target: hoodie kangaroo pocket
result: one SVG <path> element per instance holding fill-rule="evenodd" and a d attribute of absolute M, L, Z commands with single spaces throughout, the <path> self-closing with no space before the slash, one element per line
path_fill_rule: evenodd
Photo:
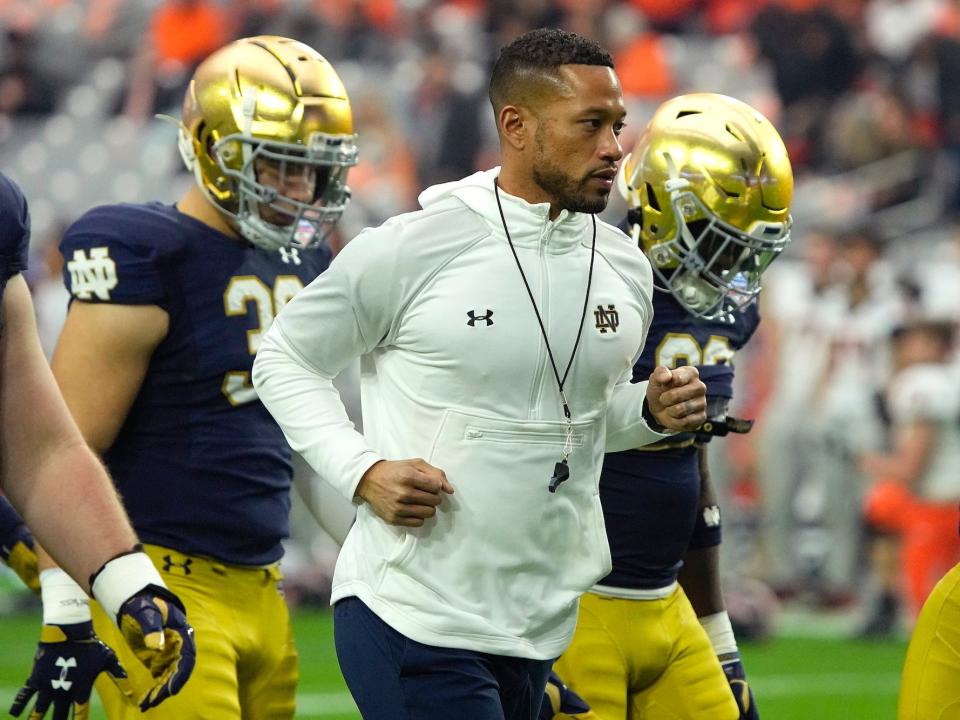
<path fill-rule="evenodd" d="M 445 497 L 435 516 L 419 528 L 408 528 L 402 546 L 390 561 L 396 579 L 392 593 L 428 593 L 451 610 L 451 618 L 462 612 L 486 618 L 500 632 L 527 636 L 556 621 L 557 616 L 570 611 L 578 596 L 609 570 L 609 557 L 597 490 L 596 435 L 593 423 L 577 423 L 574 428 L 569 477 L 554 494 L 548 491 L 549 478 L 565 444 L 563 423 L 513 422 L 447 410 L 427 461 L 445 472 L 456 493 Z"/>

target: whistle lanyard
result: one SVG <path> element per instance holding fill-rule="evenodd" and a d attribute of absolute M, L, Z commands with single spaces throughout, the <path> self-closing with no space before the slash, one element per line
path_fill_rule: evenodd
<path fill-rule="evenodd" d="M 535 313 L 557 385 L 564 416 L 565 426 L 564 444 L 560 461 L 556 464 L 547 489 L 553 494 L 562 482 L 569 478 L 568 458 L 573 448 L 573 432 L 572 413 L 564 391 L 564 387 L 575 358 L 581 338 L 588 306 L 594 265 L 597 227 L 595 215 L 591 215 L 593 228 L 588 279 L 582 313 L 574 346 L 562 377 L 557 366 L 541 315 L 510 235 L 499 195 L 498 182 L 494 180 L 495 195 L 502 223 L 509 245 Z"/>

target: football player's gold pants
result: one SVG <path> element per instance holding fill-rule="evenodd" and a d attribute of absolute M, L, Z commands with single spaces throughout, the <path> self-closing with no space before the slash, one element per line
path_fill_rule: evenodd
<path fill-rule="evenodd" d="M 912 634 L 905 661 L 898 706 L 898 720 L 960 720 L 960 563 L 941 579 L 924 604 Z"/>
<path fill-rule="evenodd" d="M 555 665 L 555 669 L 567 685 L 582 697 L 601 720 L 738 720 L 739 712 L 725 676 L 708 638 L 680 586 L 665 599 L 637 600 L 613 598 L 587 593 L 581 599 L 579 618 L 572 644 Z"/>
<path fill-rule="evenodd" d="M 188 621 L 195 630 L 197 657 L 192 675 L 181 691 L 145 714 L 127 701 L 103 673 L 95 686 L 110 720 L 132 720 L 137 717 L 161 720 L 286 720 L 295 715 L 295 693 L 299 672 L 298 657 L 293 642 L 287 606 L 281 592 L 279 567 L 273 566 L 256 568 L 227 565 L 205 558 L 185 555 L 162 547 L 147 545 L 146 549 L 167 585 L 185 604 Z M 95 603 L 91 603 L 95 629 L 100 638 L 115 650 L 141 697 L 152 684 L 150 674 L 127 647 L 115 625 Z"/>

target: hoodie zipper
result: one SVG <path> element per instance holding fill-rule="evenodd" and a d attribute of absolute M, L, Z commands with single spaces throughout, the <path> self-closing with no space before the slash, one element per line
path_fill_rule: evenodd
<path fill-rule="evenodd" d="M 537 251 L 539 270 L 540 291 L 537 303 L 544 326 L 544 332 L 549 336 L 550 323 L 549 318 L 550 286 L 549 281 L 549 269 L 546 256 L 546 247 L 553 230 L 553 222 L 547 217 L 538 239 Z M 537 371 L 534 377 L 528 412 L 530 419 L 540 419 L 540 399 L 542 395 L 545 378 L 548 374 L 549 358 L 544 340 L 541 336 L 539 344 Z"/>

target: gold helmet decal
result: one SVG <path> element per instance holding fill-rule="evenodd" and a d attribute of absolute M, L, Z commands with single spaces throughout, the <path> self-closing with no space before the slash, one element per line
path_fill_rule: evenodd
<path fill-rule="evenodd" d="M 784 144 L 774 126 L 761 114 L 743 102 L 724 95 L 699 93 L 676 97 L 660 106 L 622 165 L 619 186 L 628 201 L 630 230 L 652 262 L 657 287 L 671 293 L 689 313 L 707 320 L 731 320 L 734 313 L 755 298 L 760 289 L 760 275 L 790 240 L 793 175 Z"/>
<path fill-rule="evenodd" d="M 317 52 L 303 43 L 277 36 L 260 36 L 236 40 L 212 54 L 199 65 L 186 92 L 181 120 L 180 151 L 187 166 L 208 198 L 235 223 L 240 233 L 251 242 L 271 250 L 296 243 L 307 245 L 321 241 L 325 230 L 340 217 L 350 196 L 346 183 L 348 169 L 358 161 L 349 98 L 335 69 Z"/>

